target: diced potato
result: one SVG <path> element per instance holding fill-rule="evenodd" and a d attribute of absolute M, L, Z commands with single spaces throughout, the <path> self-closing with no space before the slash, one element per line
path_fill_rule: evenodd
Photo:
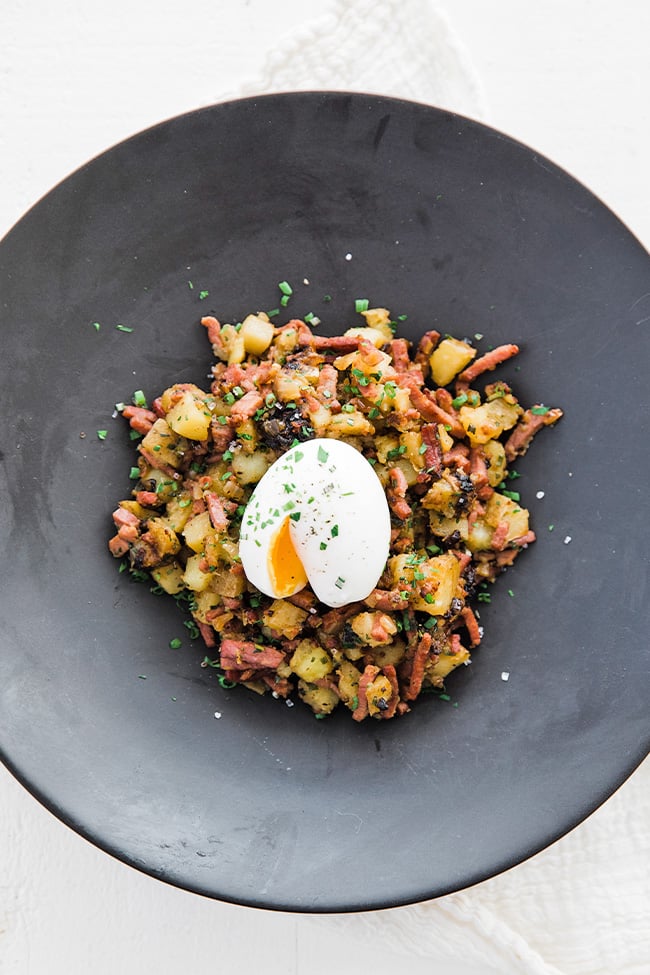
<path fill-rule="evenodd" d="M 301 393 L 306 383 L 298 373 L 283 373 L 278 374 L 275 378 L 273 384 L 274 392 L 278 400 L 284 403 L 289 402 L 296 401 L 301 398 Z"/>
<path fill-rule="evenodd" d="M 212 574 L 209 585 L 211 590 L 221 596 L 229 598 L 237 598 L 242 595 L 246 587 L 246 580 L 243 574 L 235 573 L 228 567 L 219 567 Z"/>
<path fill-rule="evenodd" d="M 180 549 L 180 542 L 176 535 L 162 519 L 157 517 L 151 517 L 147 523 L 147 532 L 141 537 L 147 540 L 155 547 L 159 554 L 161 559 L 177 554 Z"/>
<path fill-rule="evenodd" d="M 529 532 L 529 511 L 517 502 L 495 491 L 488 501 L 483 519 L 487 525 L 496 528 L 499 523 L 507 520 L 509 528 L 506 541 L 521 537 Z"/>
<path fill-rule="evenodd" d="M 400 434 L 400 445 L 406 448 L 404 456 L 410 463 L 415 471 L 419 472 L 424 469 L 425 464 L 424 459 L 423 443 L 420 431 L 407 431 Z"/>
<path fill-rule="evenodd" d="M 314 682 L 327 676 L 333 669 L 333 660 L 327 651 L 314 641 L 309 639 L 303 639 L 298 644 L 290 662 L 291 670 L 304 680 L 310 682 Z"/>
<path fill-rule="evenodd" d="M 385 308 L 373 308 L 361 313 L 365 319 L 368 327 L 381 331 L 384 336 L 385 342 L 391 341 L 393 337 L 393 330 L 390 323 L 391 319 L 389 310 Z"/>
<path fill-rule="evenodd" d="M 500 441 L 492 439 L 486 442 L 483 446 L 483 450 L 487 464 L 488 470 L 487 475 L 490 486 L 495 487 L 503 481 L 506 471 L 507 464 L 504 447 Z"/>
<path fill-rule="evenodd" d="M 431 510 L 429 516 L 429 522 L 431 531 L 439 538 L 445 538 L 457 531 L 458 531 L 462 540 L 466 542 L 468 538 L 469 528 L 467 517 L 448 517 L 437 511 Z"/>
<path fill-rule="evenodd" d="M 194 615 L 200 622 L 211 623 L 212 621 L 208 619 L 207 614 L 216 609 L 220 608 L 222 604 L 220 597 L 215 592 L 210 589 L 205 590 L 197 593 L 195 597 L 195 604 Z"/>
<path fill-rule="evenodd" d="M 463 647 L 457 654 L 441 654 L 436 662 L 427 671 L 427 676 L 433 683 L 436 679 L 443 679 L 453 670 L 470 659 L 470 652 Z"/>
<path fill-rule="evenodd" d="M 473 552 L 490 550 L 493 531 L 493 529 L 480 519 L 476 519 L 464 538 L 468 547 Z"/>
<path fill-rule="evenodd" d="M 183 569 L 176 561 L 169 564 L 152 569 L 151 574 L 156 583 L 169 594 L 174 595 L 181 591 L 184 587 L 183 574 Z"/>
<path fill-rule="evenodd" d="M 477 407 L 461 406 L 459 413 L 459 419 L 465 430 L 472 446 L 481 445 L 499 436 L 505 431 L 515 426 L 519 417 L 523 411 L 519 405 L 508 402 L 506 398 L 499 398 L 487 402 Z"/>
<path fill-rule="evenodd" d="M 378 647 L 372 649 L 372 656 L 376 665 L 382 668 L 389 664 L 395 666 L 403 659 L 407 647 L 403 641 L 398 639 L 387 645 Z"/>
<path fill-rule="evenodd" d="M 244 320 L 241 327 L 240 334 L 243 338 L 246 353 L 255 356 L 260 356 L 264 353 L 271 343 L 274 333 L 274 327 L 264 312 L 257 315 L 248 315 Z"/>
<path fill-rule="evenodd" d="M 278 330 L 273 341 L 274 349 L 278 351 L 279 356 L 290 354 L 296 348 L 298 340 L 298 333 L 296 327 L 284 327 Z"/>
<path fill-rule="evenodd" d="M 380 612 L 364 612 L 357 615 L 350 620 L 350 626 L 363 644 L 373 647 L 389 644 L 392 640 L 393 635 L 397 632 L 397 627 L 391 616 Z"/>
<path fill-rule="evenodd" d="M 253 419 L 250 418 L 245 420 L 235 428 L 235 432 L 240 444 L 240 448 L 242 452 L 247 454 L 254 453 L 258 445 L 258 440 L 257 427 Z"/>
<path fill-rule="evenodd" d="M 244 338 L 240 331 L 230 324 L 225 324 L 221 329 L 220 334 L 229 365 L 240 363 L 244 360 L 246 353 Z"/>
<path fill-rule="evenodd" d="M 203 551 L 205 538 L 212 530 L 212 525 L 208 511 L 195 515 L 188 520 L 182 532 L 184 540 L 187 546 L 195 552 L 199 552 Z"/>
<path fill-rule="evenodd" d="M 311 425 L 317 437 L 321 437 L 325 436 L 332 417 L 331 411 L 325 406 L 320 404 L 313 408 L 309 408 L 308 412 Z"/>
<path fill-rule="evenodd" d="M 119 507 L 132 513 L 138 518 L 145 521 L 146 519 L 156 515 L 158 513 L 149 508 L 145 508 L 136 501 L 134 500 L 126 500 L 119 502 Z"/>
<path fill-rule="evenodd" d="M 159 499 L 163 502 L 167 503 L 178 495 L 178 482 L 170 478 L 168 474 L 155 468 L 147 468 L 144 480 L 148 482 L 152 480 L 153 484 L 147 488 L 156 493 Z"/>
<path fill-rule="evenodd" d="M 301 679 L 298 682 L 298 693 L 302 701 L 310 707 L 316 715 L 326 715 L 331 713 L 335 709 L 339 702 L 338 695 L 332 690 L 328 688 L 322 688 Z"/>
<path fill-rule="evenodd" d="M 385 675 L 380 673 L 374 680 L 370 682 L 366 690 L 366 698 L 368 705 L 368 711 L 370 716 L 376 715 L 387 709 L 388 703 L 393 695 L 393 689 L 389 680 Z"/>
<path fill-rule="evenodd" d="M 187 494 L 183 494 L 170 498 L 166 506 L 165 514 L 162 520 L 176 533 L 181 533 L 188 521 L 191 515 L 191 500 Z"/>
<path fill-rule="evenodd" d="M 249 454 L 237 451 L 231 462 L 232 469 L 241 484 L 250 484 L 257 483 L 262 477 L 271 464 L 271 457 L 259 451 Z"/>
<path fill-rule="evenodd" d="M 380 464 L 388 464 L 388 455 L 390 452 L 397 451 L 400 445 L 400 440 L 398 436 L 390 434 L 386 435 L 380 434 L 375 437 L 373 442 L 377 455 L 377 459 Z"/>
<path fill-rule="evenodd" d="M 342 660 L 339 666 L 339 675 L 338 688 L 341 699 L 351 710 L 355 709 L 358 703 L 358 689 L 361 672 L 356 668 L 354 664 L 347 660 Z"/>
<path fill-rule="evenodd" d="M 198 398 L 190 391 L 185 391 L 181 398 L 167 414 L 166 419 L 171 429 L 178 434 L 194 441 L 202 441 L 207 439 L 209 429 L 212 419 L 213 413 L 208 407 L 205 401 Z"/>
<path fill-rule="evenodd" d="M 434 382 L 439 386 L 447 386 L 457 374 L 467 366 L 476 356 L 477 350 L 473 348 L 469 344 L 454 338 L 445 338 L 438 345 L 430 357 L 431 374 Z"/>
<path fill-rule="evenodd" d="M 446 452 L 452 449 L 454 445 L 454 440 L 450 434 L 446 429 L 443 423 L 437 425 L 438 440 L 442 451 Z"/>
<path fill-rule="evenodd" d="M 422 499 L 422 504 L 424 508 L 437 511 L 448 517 L 453 517 L 455 512 L 455 507 L 461 495 L 459 487 L 453 479 L 444 476 L 433 483 L 431 487 Z"/>
<path fill-rule="evenodd" d="M 345 336 L 355 336 L 367 340 L 376 347 L 380 348 L 390 340 L 386 335 L 383 330 L 372 327 L 351 327 L 344 332 Z"/>
<path fill-rule="evenodd" d="M 187 441 L 183 441 L 170 427 L 166 419 L 158 418 L 154 423 L 151 430 L 147 433 L 141 442 L 141 446 L 158 462 L 175 468 L 179 466 L 182 455 L 181 451 L 187 446 Z"/>
<path fill-rule="evenodd" d="M 183 581 L 186 587 L 196 592 L 201 592 L 208 588 L 212 579 L 212 574 L 208 572 L 203 572 L 200 567 L 202 556 L 198 554 L 188 557 L 183 577 Z"/>
<path fill-rule="evenodd" d="M 237 542 L 220 533 L 212 532 L 205 537 L 205 543 L 204 554 L 209 566 L 217 566 L 220 562 L 224 562 L 230 565 L 238 560 L 239 555 Z"/>
<path fill-rule="evenodd" d="M 275 599 L 262 615 L 262 624 L 276 634 L 290 640 L 295 639 L 300 632 L 307 616 L 308 612 L 283 599 Z"/>
<path fill-rule="evenodd" d="M 391 356 L 387 353 L 375 348 L 371 350 L 359 352 L 353 366 L 351 376 L 351 381 L 354 382 L 355 378 L 361 378 L 355 375 L 354 370 L 357 369 L 369 380 L 379 382 L 387 371 L 390 374 L 394 375 L 392 364 Z"/>
<path fill-rule="evenodd" d="M 452 599 L 456 596 L 460 578 L 460 561 L 450 552 L 432 558 L 419 560 L 411 554 L 402 554 L 389 558 L 388 566 L 392 576 L 393 588 L 407 593 L 406 602 L 414 609 L 436 616 L 443 615 L 449 610 Z"/>
<path fill-rule="evenodd" d="M 355 410 L 350 412 L 331 415 L 328 427 L 328 435 L 338 439 L 349 436 L 364 436 L 373 435 L 375 431 L 374 425 L 359 411 Z"/>

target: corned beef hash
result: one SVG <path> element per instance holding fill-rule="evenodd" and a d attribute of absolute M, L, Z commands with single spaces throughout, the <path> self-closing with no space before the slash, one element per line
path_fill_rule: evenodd
<path fill-rule="evenodd" d="M 222 325 L 212 316 L 201 319 L 216 358 L 209 391 L 184 383 L 172 385 L 149 405 L 140 390 L 121 411 L 139 442 L 132 497 L 119 503 L 113 517 L 117 531 L 108 546 L 131 574 L 153 579 L 154 591 L 169 593 L 191 610 L 191 626 L 209 648 L 203 664 L 217 668 L 222 686 L 238 685 L 288 700 L 295 691 L 320 719 L 342 704 L 356 721 L 403 716 L 422 692 L 443 691 L 446 675 L 468 660 L 483 636 L 476 603 L 489 602 L 488 586 L 535 538 L 509 466 L 527 450 L 536 432 L 560 419 L 562 411 L 539 404 L 522 408 L 506 381 L 489 382 L 480 390 L 475 381 L 519 352 L 517 345 L 505 344 L 480 355 L 472 343 L 428 330 L 416 346 L 397 336 L 387 308 L 368 308 L 365 302 L 356 302 L 366 324 L 334 337 L 319 336 L 306 321 L 294 319 L 277 328 L 265 313 L 251 314 L 238 325 Z"/>

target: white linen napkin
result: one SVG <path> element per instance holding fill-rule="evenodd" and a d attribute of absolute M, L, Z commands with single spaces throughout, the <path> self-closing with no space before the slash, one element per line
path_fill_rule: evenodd
<path fill-rule="evenodd" d="M 410 958 L 431 959 L 427 971 L 448 974 L 461 962 L 489 975 L 647 975 L 650 970 L 650 760 L 646 762 L 623 787 L 587 821 L 548 850 L 504 874 L 468 890 L 414 906 L 355 915 L 312 919 L 312 923 L 326 928 L 334 922 L 359 939 Z M 283 38 L 269 54 L 260 74 L 234 91 L 218 93 L 219 99 L 290 90 L 353 90 L 401 97 L 442 107 L 480 120 L 488 117 L 480 81 L 468 55 L 444 13 L 430 0 L 333 0 L 329 14 Z"/>

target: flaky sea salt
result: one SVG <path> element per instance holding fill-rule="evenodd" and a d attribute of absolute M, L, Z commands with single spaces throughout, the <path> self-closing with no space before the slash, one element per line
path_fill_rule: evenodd
<path fill-rule="evenodd" d="M 345 260 L 349 262 L 352 258 L 352 254 L 351 253 L 347 253 L 345 256 Z"/>
<path fill-rule="evenodd" d="M 572 540 L 571 536 L 569 535 L 567 535 L 563 540 L 564 544 L 569 544 Z"/>
<path fill-rule="evenodd" d="M 215 719 L 219 719 L 222 717 L 222 713 L 218 711 L 215 711 L 214 713 L 214 717 Z"/>
<path fill-rule="evenodd" d="M 510 673 L 505 671 L 501 673 L 501 679 L 506 683 L 509 679 Z"/>
<path fill-rule="evenodd" d="M 540 490 L 536 494 L 536 498 L 541 500 L 545 495 L 545 492 Z"/>

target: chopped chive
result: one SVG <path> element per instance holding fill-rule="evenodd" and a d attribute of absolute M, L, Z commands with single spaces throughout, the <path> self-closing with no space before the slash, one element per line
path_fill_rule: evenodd
<path fill-rule="evenodd" d="M 324 450 L 322 446 L 319 445 L 317 454 L 317 458 L 320 463 L 326 463 L 329 456 L 328 452 Z"/>
<path fill-rule="evenodd" d="M 101 326 L 99 322 L 96 321 L 92 323 L 92 327 L 94 328 L 96 332 L 99 332 Z"/>
<path fill-rule="evenodd" d="M 299 511 L 297 512 L 291 513 L 289 516 L 292 521 L 296 522 L 300 521 L 301 516 L 301 512 Z"/>
<path fill-rule="evenodd" d="M 132 401 L 135 406 L 147 408 L 147 403 L 146 398 L 142 390 L 136 390 L 133 394 Z"/>
<path fill-rule="evenodd" d="M 284 296 L 291 296 L 293 293 L 293 289 L 287 281 L 283 281 L 278 284 L 279 289 Z"/>
<path fill-rule="evenodd" d="M 335 582 L 335 586 L 340 589 L 341 589 L 345 582 L 345 579 L 339 576 L 336 580 Z"/>
<path fill-rule="evenodd" d="M 339 527 L 338 525 L 334 525 L 331 529 L 331 537 L 338 537 L 339 531 Z"/>
<path fill-rule="evenodd" d="M 275 308 L 266 312 L 268 318 L 271 319 L 278 316 L 280 314 L 280 310 L 279 308 Z"/>
<path fill-rule="evenodd" d="M 321 542 L 319 547 L 321 551 L 323 551 L 327 549 L 327 543 L 323 542 Z"/>
<path fill-rule="evenodd" d="M 189 506 L 192 502 L 193 501 L 189 498 L 184 498 L 178 501 L 178 503 L 180 508 L 185 508 Z"/>
<path fill-rule="evenodd" d="M 173 638 L 173 639 L 169 641 L 169 647 L 173 649 L 177 649 L 181 647 L 182 645 L 182 641 L 178 638 Z"/>
<path fill-rule="evenodd" d="M 328 294 L 324 295 L 322 300 L 325 302 L 331 302 L 332 300 L 332 296 Z"/>
<path fill-rule="evenodd" d="M 369 307 L 369 303 L 368 299 L 356 299 L 355 302 L 355 312 L 360 313 L 367 311 Z"/>
<path fill-rule="evenodd" d="M 226 450 L 223 454 L 223 460 L 230 460 L 233 458 L 233 454 L 231 450 Z"/>
<path fill-rule="evenodd" d="M 192 281 L 191 280 L 187 282 L 190 290 L 193 290 L 194 286 Z"/>
<path fill-rule="evenodd" d="M 467 402 L 468 398 L 468 394 L 464 392 L 452 400 L 452 406 L 457 409 L 465 403 Z"/>
<path fill-rule="evenodd" d="M 209 292 L 206 290 L 201 290 L 199 294 L 199 300 L 203 300 L 209 296 Z"/>
<path fill-rule="evenodd" d="M 549 412 L 550 408 L 542 405 L 537 405 L 532 407 L 531 413 L 537 415 L 544 415 Z"/>
<path fill-rule="evenodd" d="M 98 439 L 102 441 L 106 440 L 107 436 L 107 430 L 98 430 L 96 431 Z"/>
<path fill-rule="evenodd" d="M 514 501 L 520 501 L 520 496 L 519 492 L 503 490 L 502 493 L 504 496 Z"/>
<path fill-rule="evenodd" d="M 285 307 L 289 304 L 290 296 L 286 294 L 283 294 L 280 300 L 281 307 Z"/>
<path fill-rule="evenodd" d="M 122 332 L 130 333 L 133 332 L 133 328 L 131 327 L 126 326 L 122 324 L 116 324 L 116 329 Z"/>

